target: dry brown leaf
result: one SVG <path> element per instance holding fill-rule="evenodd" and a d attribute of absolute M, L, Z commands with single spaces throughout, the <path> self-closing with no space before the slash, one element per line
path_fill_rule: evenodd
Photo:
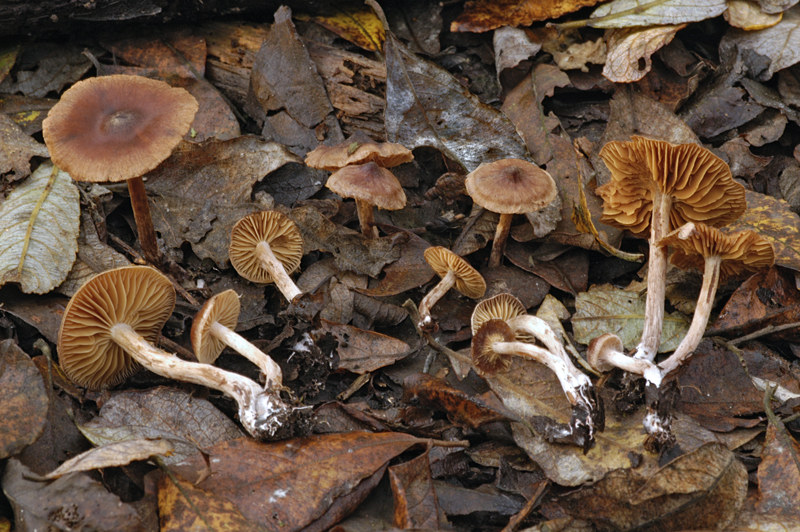
<path fill-rule="evenodd" d="M 55 479 L 67 474 L 75 472 L 87 471 L 109 467 L 117 467 L 127 465 L 134 461 L 146 460 L 155 455 L 170 456 L 175 448 L 168 440 L 160 439 L 151 440 L 147 439 L 135 439 L 93 448 L 64 462 L 61 466 L 44 476 L 48 480 Z"/>
<path fill-rule="evenodd" d="M 431 472 L 429 453 L 431 449 L 427 449 L 423 454 L 407 462 L 389 467 L 388 472 L 394 500 L 394 525 L 401 529 L 426 529 L 439 530 L 440 524 L 446 522 L 446 517 L 439 508 Z"/>
<path fill-rule="evenodd" d="M 463 13 L 451 23 L 450 30 L 454 32 L 484 32 L 504 26 L 528 26 L 535 21 L 541 21 L 556 18 L 584 7 L 596 5 L 601 0 L 472 0 L 465 3 Z"/>
<path fill-rule="evenodd" d="M 516 67 L 520 63 L 537 54 L 541 48 L 541 44 L 532 42 L 528 37 L 525 31 L 519 28 L 506 26 L 496 29 L 493 35 L 493 46 L 495 53 L 495 65 L 498 76 L 507 69 Z"/>
<path fill-rule="evenodd" d="M 677 32 L 684 28 L 687 24 L 681 24 L 644 28 L 630 28 L 618 29 L 611 31 L 608 37 L 608 53 L 603 71 L 603 75 L 613 82 L 628 83 L 637 81 L 642 78 L 650 71 L 652 64 L 651 56 L 661 48 L 671 42 Z"/>
<path fill-rule="evenodd" d="M 370 288 L 362 287 L 354 287 L 359 293 L 373 297 L 384 297 L 398 294 L 426 284 L 435 276 L 435 272 L 430 268 L 424 260 L 424 250 L 431 246 L 428 242 L 413 233 L 402 229 L 381 224 L 380 227 L 389 234 L 398 236 L 401 240 L 399 241 L 400 255 L 398 260 L 386 266 L 383 270 L 384 277 Z"/>
<path fill-rule="evenodd" d="M 782 20 L 782 13 L 778 13 L 772 14 L 762 11 L 758 4 L 749 0 L 727 0 L 728 4 L 728 8 L 723 14 L 724 18 L 732 27 L 739 28 L 746 31 L 753 31 L 767 28 L 773 26 Z"/>
<path fill-rule="evenodd" d="M 321 331 L 332 334 L 338 341 L 339 369 L 344 369 L 359 374 L 370 372 L 393 363 L 409 354 L 409 345 L 397 339 L 378 333 L 321 319 Z"/>
<path fill-rule="evenodd" d="M 773 423 L 769 423 L 767 430 L 757 474 L 758 480 L 759 498 L 755 509 L 760 513 L 785 518 L 800 520 L 800 444 L 786 431 L 777 429 Z"/>
<path fill-rule="evenodd" d="M 0 341 L 0 417 L 2 424 L 0 431 L 0 459 L 15 455 L 38 439 L 45 427 L 49 402 L 42 377 L 27 354 L 19 348 L 12 339 Z"/>
<path fill-rule="evenodd" d="M 33 156 L 44 157 L 49 157 L 48 149 L 28 135 L 12 120 L 4 114 L 0 114 L 0 151 L 0 175 L 13 171 L 14 173 L 8 177 L 10 181 L 22 179 L 30 174 L 30 160 Z"/>
<path fill-rule="evenodd" d="M 559 68 L 563 70 L 570 70 L 579 69 L 583 72 L 587 72 L 590 70 L 586 63 L 598 64 L 602 64 L 606 63 L 607 47 L 605 39 L 600 38 L 595 41 L 590 40 L 571 44 L 566 50 L 561 50 L 557 48 L 549 50 Z"/>

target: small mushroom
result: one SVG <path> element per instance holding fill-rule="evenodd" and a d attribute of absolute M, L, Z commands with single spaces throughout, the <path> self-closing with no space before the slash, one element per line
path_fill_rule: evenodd
<path fill-rule="evenodd" d="M 389 168 L 405 163 L 411 162 L 414 158 L 412 152 L 400 144 L 387 142 L 376 142 L 358 129 L 353 135 L 343 142 L 334 146 L 321 145 L 307 155 L 305 159 L 305 164 L 310 167 L 331 171 L 336 171 L 346 166 L 363 164 L 373 162 L 382 167 Z"/>
<path fill-rule="evenodd" d="M 487 321 L 491 319 L 499 319 L 506 321 L 517 316 L 522 316 L 527 314 L 527 310 L 521 302 L 515 297 L 510 294 L 502 293 L 479 302 L 474 309 L 471 318 L 471 326 L 472 334 L 475 335 L 482 325 Z"/>
<path fill-rule="evenodd" d="M 696 144 L 676 144 L 634 136 L 630 142 L 609 142 L 599 154 L 611 172 L 611 180 L 595 190 L 604 199 L 602 222 L 636 234 L 649 236 L 650 252 L 648 265 L 647 290 L 644 330 L 634 357 L 654 361 L 660 343 L 666 287 L 667 247 L 659 243 L 671 231 L 688 222 L 700 222 L 717 227 L 726 225 L 737 219 L 746 209 L 744 187 L 734 181 L 728 165 L 705 148 Z"/>
<path fill-rule="evenodd" d="M 159 265 L 161 257 L 150 213 L 142 175 L 155 168 L 169 156 L 190 128 L 199 106 L 195 98 L 184 89 L 171 87 L 162 81 L 132 75 L 113 75 L 93 78 L 78 82 L 65 92 L 43 122 L 43 136 L 54 164 L 69 174 L 75 181 L 94 182 L 114 182 L 127 180 L 132 207 L 145 259 Z"/>
<path fill-rule="evenodd" d="M 198 361 L 208 364 L 213 364 L 226 346 L 230 347 L 258 366 L 264 376 L 267 388 L 279 389 L 282 385 L 282 372 L 279 366 L 266 354 L 233 330 L 237 326 L 240 309 L 239 297 L 234 290 L 227 290 L 211 297 L 203 306 L 194 319 L 190 335 L 193 348 Z"/>
<path fill-rule="evenodd" d="M 465 260 L 448 249 L 440 246 L 426 248 L 424 255 L 424 259 L 441 278 L 440 282 L 422 299 L 419 307 L 420 319 L 419 328 L 423 330 L 430 330 L 433 326 L 433 321 L 431 315 L 431 308 L 447 291 L 454 287 L 465 296 L 475 299 L 483 296 L 486 289 L 486 283 L 482 276 Z"/>
<path fill-rule="evenodd" d="M 703 281 L 691 325 L 686 335 L 672 355 L 658 365 L 665 376 L 675 369 L 692 354 L 702 339 L 714 302 L 716 291 L 721 279 L 740 277 L 771 266 L 774 262 L 774 249 L 766 239 L 753 231 L 744 231 L 726 234 L 717 229 L 701 223 L 688 223 L 664 238 L 661 244 L 673 246 L 675 250 L 671 258 L 672 263 L 682 269 L 703 269 Z"/>
<path fill-rule="evenodd" d="M 263 211 L 251 214 L 238 221 L 232 229 L 229 254 L 232 265 L 242 277 L 256 283 L 273 283 L 289 302 L 294 302 L 302 293 L 289 276 L 293 272 L 299 267 L 303 254 L 303 239 L 296 225 L 287 217 L 276 211 Z"/>
<path fill-rule="evenodd" d="M 184 361 L 153 346 L 175 305 L 175 292 L 170 281 L 155 269 L 144 266 L 127 266 L 103 272 L 89 279 L 74 295 L 65 309 L 58 337 L 58 354 L 63 370 L 76 384 L 94 389 L 116 384 L 132 373 L 140 365 L 164 377 L 206 386 L 223 392 L 236 400 L 239 408 L 239 417 L 246 430 L 257 439 L 271 439 L 286 429 L 291 410 L 276 394 L 264 389 L 248 378 L 210 365 Z"/>
<path fill-rule="evenodd" d="M 587 351 L 587 359 L 592 368 L 602 373 L 609 372 L 618 367 L 624 371 L 644 376 L 647 381 L 653 383 L 657 388 L 660 384 L 662 379 L 661 371 L 653 362 L 628 356 L 624 352 L 624 346 L 620 338 L 614 334 L 606 333 L 592 340 L 589 344 Z"/>
<path fill-rule="evenodd" d="M 406 196 L 398 179 L 388 169 L 378 166 L 374 161 L 363 164 L 346 166 L 331 174 L 326 183 L 327 188 L 344 198 L 354 198 L 362 234 L 368 238 L 377 238 L 378 234 L 375 226 L 373 206 L 388 210 L 400 210 L 406 206 Z"/>
<path fill-rule="evenodd" d="M 488 163 L 484 163 L 466 177 L 465 183 L 467 191 L 475 203 L 492 212 L 499 213 L 500 217 L 496 230 L 488 267 L 496 267 L 500 265 L 514 214 L 523 214 L 537 211 L 545 207 L 554 200 L 558 192 L 556 184 L 550 175 L 536 165 L 520 159 L 505 159 Z"/>

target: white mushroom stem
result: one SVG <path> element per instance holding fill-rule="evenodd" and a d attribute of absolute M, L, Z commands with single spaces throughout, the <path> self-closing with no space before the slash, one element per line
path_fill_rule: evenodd
<path fill-rule="evenodd" d="M 589 404 L 585 391 L 591 387 L 591 380 L 585 374 L 579 373 L 577 375 L 570 370 L 566 362 L 560 357 L 542 348 L 523 342 L 497 342 L 492 344 L 492 349 L 499 354 L 524 356 L 535 360 L 545 365 L 555 373 L 567 398 L 573 406 L 579 403 Z"/>
<path fill-rule="evenodd" d="M 269 273 L 278 289 L 289 302 L 294 302 L 296 298 L 302 294 L 301 290 L 295 284 L 287 273 L 283 264 L 274 254 L 267 242 L 261 241 L 256 247 L 256 254 L 262 268 Z"/>
<path fill-rule="evenodd" d="M 432 325 L 431 308 L 437 302 L 456 284 L 457 276 L 453 270 L 448 270 L 447 274 L 426 294 L 420 303 L 419 307 L 420 321 L 418 325 L 421 329 L 426 330 Z"/>
<path fill-rule="evenodd" d="M 276 434 L 286 421 L 290 408 L 277 396 L 246 377 L 206 364 L 188 362 L 152 346 L 128 324 L 120 323 L 111 327 L 110 332 L 111 337 L 120 347 L 140 364 L 154 373 L 169 378 L 205 386 L 221 391 L 236 400 L 241 423 L 250 434 L 259 439 L 268 439 Z"/>
<path fill-rule="evenodd" d="M 513 218 L 513 214 L 500 214 L 499 221 L 496 230 L 488 265 L 489 268 L 499 267 L 501 264 L 508 236 Z"/>
<path fill-rule="evenodd" d="M 644 327 L 640 343 L 638 345 L 634 358 L 647 360 L 652 362 L 656 356 L 660 343 L 664 313 L 668 248 L 657 244 L 669 233 L 669 215 L 672 203 L 672 197 L 667 194 L 663 194 L 656 190 L 653 197 L 653 210 L 651 214 L 651 230 L 647 282 L 647 292 Z"/>
<path fill-rule="evenodd" d="M 675 369 L 692 354 L 702 340 L 710 316 L 719 282 L 719 273 L 721 261 L 721 255 L 714 255 L 705 258 L 703 282 L 691 325 L 686 335 L 672 355 L 658 365 L 665 376 Z"/>
<path fill-rule="evenodd" d="M 660 368 L 650 361 L 642 359 L 637 359 L 619 351 L 609 351 L 602 352 L 599 357 L 601 361 L 630 373 L 641 375 L 649 382 L 659 387 L 662 380 L 662 374 Z M 607 368 L 608 371 L 613 368 Z"/>
<path fill-rule="evenodd" d="M 214 322 L 211 326 L 209 330 L 212 336 L 220 340 L 226 345 L 245 357 L 259 367 L 265 379 L 267 389 L 276 389 L 282 387 L 282 370 L 270 357 L 240 335 L 218 322 Z"/>
<path fill-rule="evenodd" d="M 366 201 L 359 199 L 355 199 L 357 212 L 362 233 L 366 237 L 371 239 L 378 238 L 378 234 L 377 227 L 375 227 L 374 216 L 374 208 L 372 204 Z"/>

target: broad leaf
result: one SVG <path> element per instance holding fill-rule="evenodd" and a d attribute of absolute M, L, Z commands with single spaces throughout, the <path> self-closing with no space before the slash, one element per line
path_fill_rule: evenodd
<path fill-rule="evenodd" d="M 598 7 L 592 14 L 590 25 L 599 28 L 617 28 L 641 26 L 680 24 L 686 22 L 700 21 L 718 16 L 726 10 L 727 4 L 725 0 L 616 0 Z M 604 16 L 604 20 L 596 20 Z"/>

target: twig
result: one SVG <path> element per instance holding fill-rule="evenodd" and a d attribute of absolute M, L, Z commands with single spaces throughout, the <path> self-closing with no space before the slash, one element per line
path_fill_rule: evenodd
<path fill-rule="evenodd" d="M 503 528 L 501 532 L 513 532 L 528 515 L 540 502 L 542 496 L 549 485 L 549 481 L 541 481 L 535 491 L 522 509 L 510 519 L 507 525 Z"/>
<path fill-rule="evenodd" d="M 430 334 L 419 329 L 417 325 L 419 323 L 420 319 L 419 311 L 413 301 L 409 299 L 402 306 L 409 312 L 409 316 L 414 324 L 415 328 L 420 336 L 436 351 L 449 357 L 452 357 L 464 363 L 471 364 L 471 360 L 442 344 L 431 335 Z"/>
<path fill-rule="evenodd" d="M 770 325 L 750 334 L 728 341 L 728 344 L 735 346 L 750 340 L 774 333 L 800 327 L 800 322 L 794 322 L 792 323 L 774 326 Z"/>

